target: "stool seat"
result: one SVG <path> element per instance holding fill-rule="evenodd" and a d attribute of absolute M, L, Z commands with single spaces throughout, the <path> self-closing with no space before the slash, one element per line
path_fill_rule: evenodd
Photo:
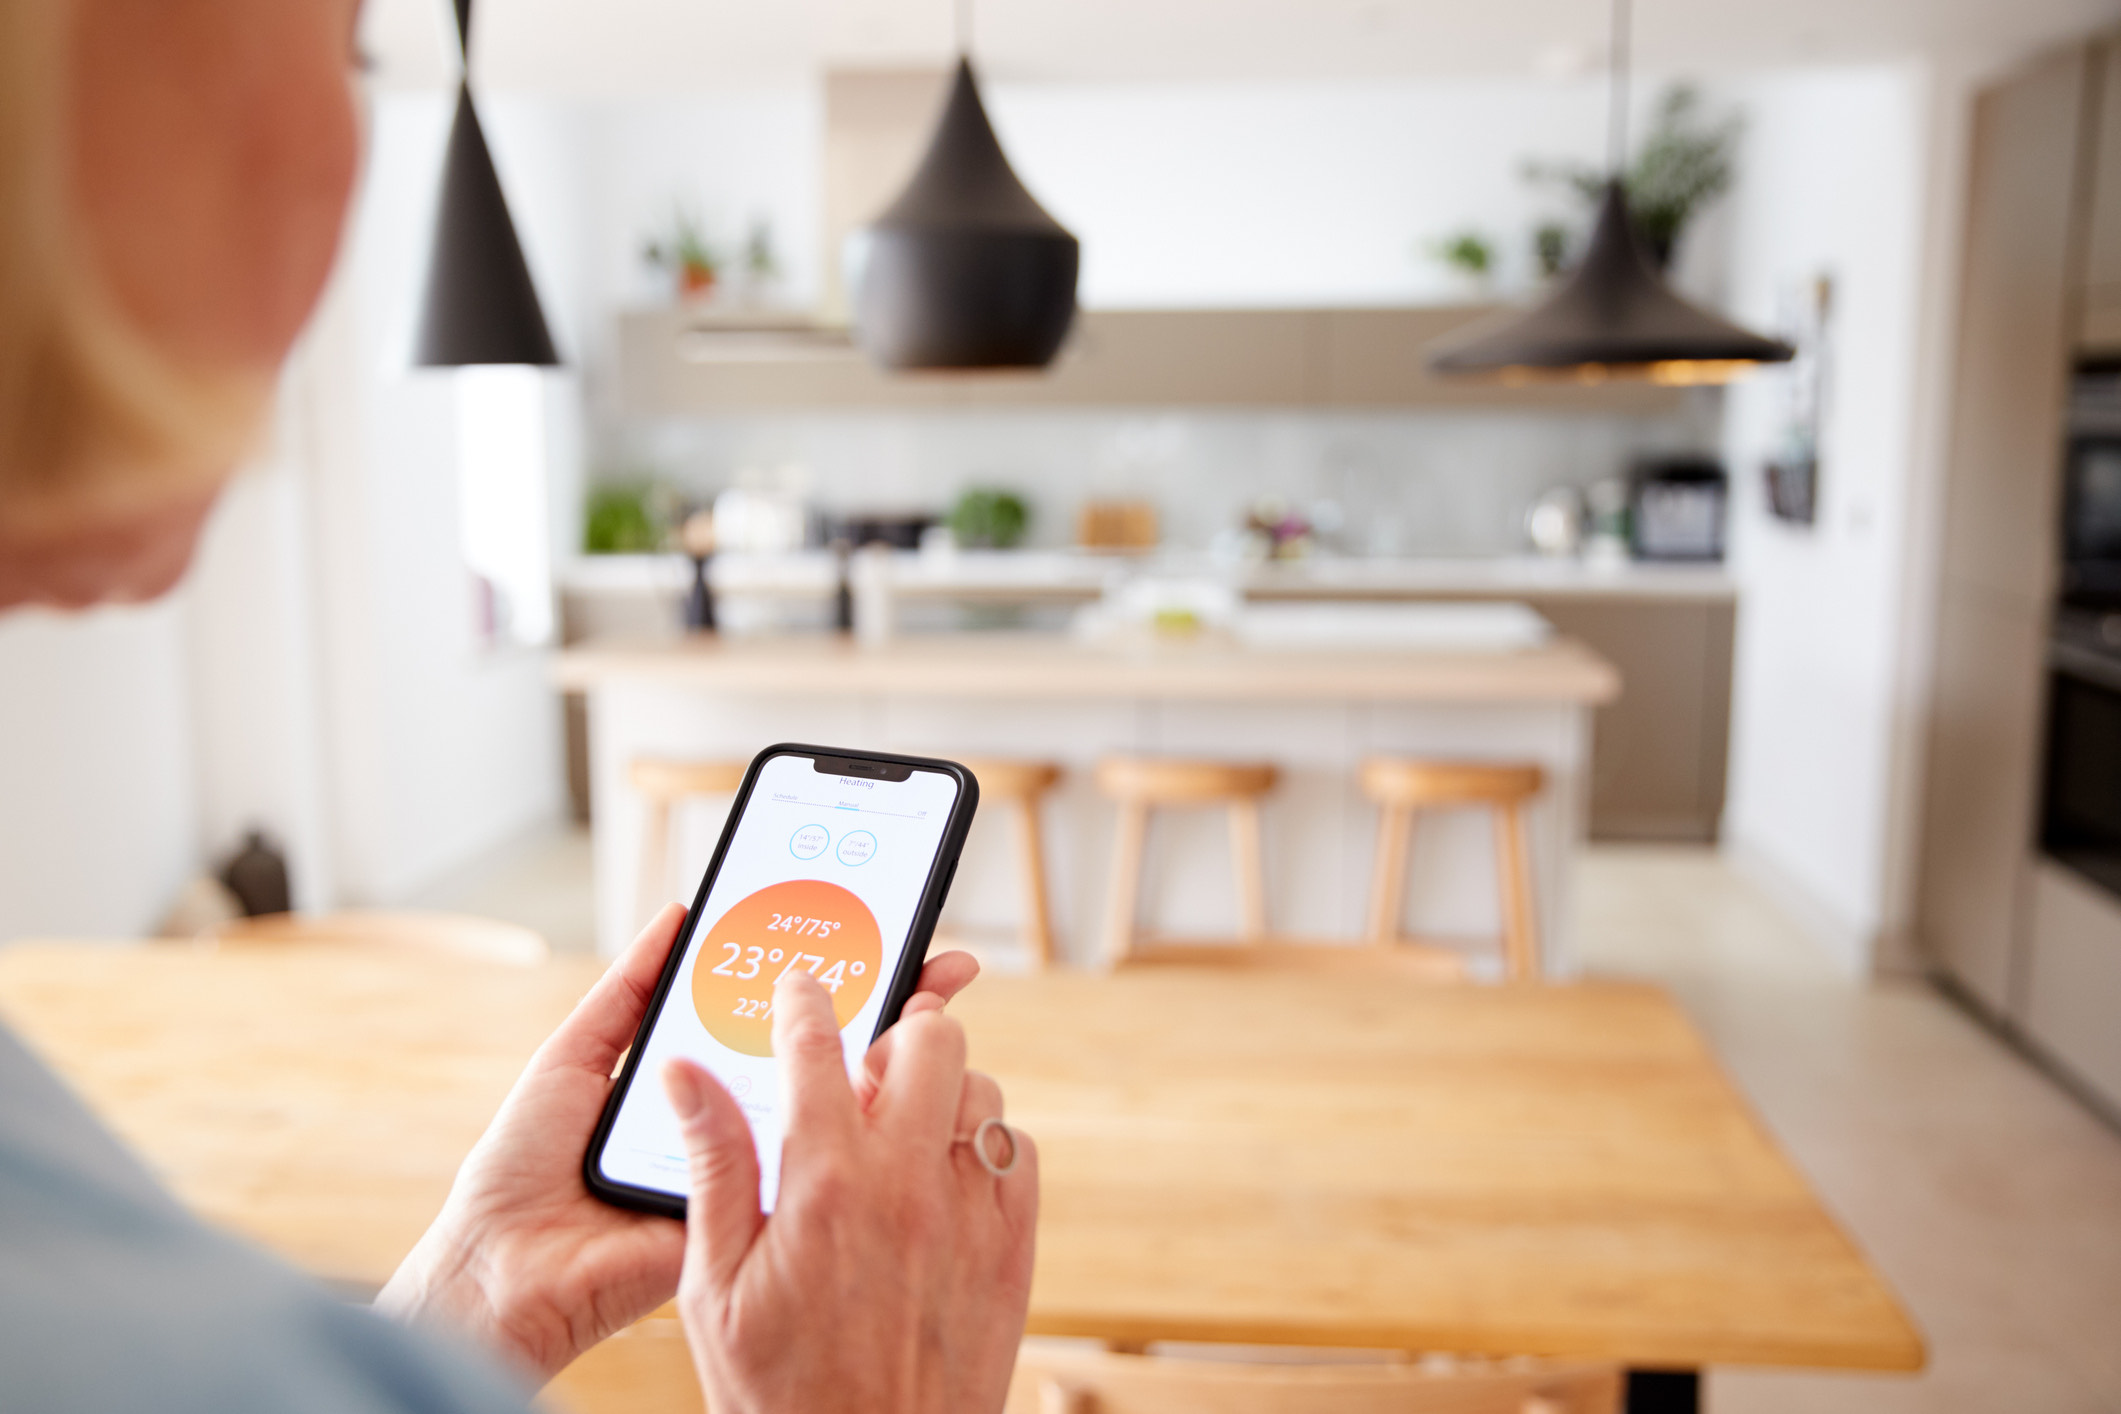
<path fill-rule="evenodd" d="M 955 759 L 972 773 L 978 783 L 982 805 L 1004 807 L 1016 817 L 1020 886 L 1023 892 L 1024 939 L 1034 964 L 1040 971 L 1051 967 L 1055 958 L 1039 811 L 1044 796 L 1061 778 L 1063 770 L 1057 762 L 958 755 Z M 965 946 L 964 940 L 952 938 L 949 945 Z"/>
<path fill-rule="evenodd" d="M 1158 807 L 1222 807 L 1228 812 L 1243 938 L 1253 943 L 1265 937 L 1267 930 L 1259 801 L 1278 783 L 1279 770 L 1271 764 L 1153 756 L 1111 756 L 1097 763 L 1095 778 L 1100 792 L 1120 804 L 1106 936 L 1107 959 L 1113 966 L 1133 961 L 1137 950 L 1137 913 L 1150 812 Z"/>
<path fill-rule="evenodd" d="M 740 789 L 749 762 L 730 760 L 690 760 L 670 758 L 640 757 L 628 763 L 628 780 L 633 789 L 654 800 L 673 801 L 691 796 L 733 794 Z"/>
<path fill-rule="evenodd" d="M 1271 790 L 1278 780 L 1278 769 L 1270 764 L 1142 756 L 1107 757 L 1097 764 L 1096 781 L 1100 792 L 1118 801 L 1170 806 L 1223 803 L 1235 800 L 1255 799 Z"/>
<path fill-rule="evenodd" d="M 627 764 L 627 782 L 643 798 L 646 809 L 642 847 L 637 922 L 644 925 L 673 895 L 671 848 L 671 825 L 676 806 L 689 798 L 734 795 L 741 787 L 750 762 L 736 759 L 692 759 L 668 757 L 636 757 Z M 676 885 L 681 895 L 688 880 Z"/>
<path fill-rule="evenodd" d="M 1062 776 L 1062 769 L 1057 763 L 959 755 L 955 759 L 969 770 L 978 782 L 982 803 L 1014 802 L 1037 797 L 1053 787 Z"/>
<path fill-rule="evenodd" d="M 1414 816 L 1421 810 L 1481 807 L 1493 811 L 1502 928 L 1501 941 L 1506 975 L 1511 981 L 1537 979 L 1541 970 L 1535 924 L 1523 809 L 1544 788 L 1545 774 L 1537 764 L 1373 756 L 1361 763 L 1357 776 L 1364 794 L 1381 807 L 1376 859 L 1373 870 L 1368 936 L 1380 949 L 1438 951 L 1402 936 L 1401 925 Z"/>
<path fill-rule="evenodd" d="M 1490 805 L 1529 799 L 1544 787 L 1544 771 L 1536 764 L 1505 764 L 1400 758 L 1372 757 L 1360 763 L 1359 780 L 1365 795 L 1376 802 L 1406 804 L 1420 809 L 1467 805 Z"/>

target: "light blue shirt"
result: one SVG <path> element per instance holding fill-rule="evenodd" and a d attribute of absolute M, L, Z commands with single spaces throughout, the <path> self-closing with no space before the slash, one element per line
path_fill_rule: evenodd
<path fill-rule="evenodd" d="M 119 1411 L 194 1414 L 524 1414 L 530 1395 L 487 1360 L 338 1299 L 285 1264 L 192 1218 L 5 1028 L 0 1028 L 0 1409 L 10 1414 L 115 1414 Z"/>

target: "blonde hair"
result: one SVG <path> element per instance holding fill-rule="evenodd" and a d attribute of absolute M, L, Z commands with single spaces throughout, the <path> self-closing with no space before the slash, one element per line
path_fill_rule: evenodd
<path fill-rule="evenodd" d="M 271 390 L 265 374 L 184 367 L 164 354 L 124 315 L 81 250 L 68 183 L 65 108 L 71 65 L 67 48 L 73 0 L 0 0 L 0 519 L 35 524 L 102 509 L 119 509 L 222 477 L 249 447 Z"/>

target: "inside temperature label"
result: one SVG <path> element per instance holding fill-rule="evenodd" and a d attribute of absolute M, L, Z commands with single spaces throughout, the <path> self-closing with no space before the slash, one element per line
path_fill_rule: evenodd
<path fill-rule="evenodd" d="M 743 898 L 725 913 L 699 945 L 693 976 L 693 1000 L 700 1020 L 711 1035 L 736 1052 L 763 1057 L 771 1055 L 771 1012 L 774 985 L 786 972 L 801 969 L 816 977 L 832 996 L 837 1023 L 846 1028 L 872 994 L 881 965 L 881 931 L 870 909 L 850 890 L 821 880 L 801 879 L 769 885 Z"/>

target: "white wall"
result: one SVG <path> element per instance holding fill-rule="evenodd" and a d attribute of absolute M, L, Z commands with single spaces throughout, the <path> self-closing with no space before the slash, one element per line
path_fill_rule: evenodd
<path fill-rule="evenodd" d="M 77 615 L 18 610 L 0 619 L 0 940 L 36 936 L 128 938 L 152 929 L 198 861 L 186 672 L 185 606 L 175 599 L 151 607 L 108 609 Z"/>
<path fill-rule="evenodd" d="M 391 902 L 558 810 L 561 784 L 557 701 L 541 651 L 483 648 L 477 641 L 470 576 L 460 554 L 454 389 L 449 372 L 409 367 L 450 108 L 447 96 L 392 94 L 374 104 L 366 171 L 341 266 L 297 375 L 304 440 L 325 727 L 324 765 L 335 892 L 341 902 Z M 576 231 L 566 215 L 579 204 L 568 128 L 541 112 L 488 114 L 489 136 L 562 357 L 580 348 L 583 322 Z M 559 453 L 579 444 L 577 404 L 563 372 L 548 390 Z M 558 477 L 578 480 L 578 470 L 562 463 Z"/>
<path fill-rule="evenodd" d="M 1727 837 L 1731 847 L 1777 886 L 1853 970 L 1866 967 L 1893 909 L 1895 747 L 1905 686 L 1901 656 L 1911 608 L 1906 590 L 1912 531 L 1922 500 L 1916 441 L 1932 127 L 1928 74 L 1916 65 L 1811 71 L 1760 80 L 1745 90 L 1752 120 L 1742 159 L 1744 178 L 1731 213 L 1730 274 L 1733 312 L 1758 326 L 1773 328 L 1791 293 L 1821 272 L 1834 278 L 1833 363 L 1823 436 L 1817 525 L 1802 529 L 1767 515 L 1760 467 L 1779 447 L 1787 374 L 1767 371 L 1727 393 L 1724 450 L 1736 484 L 1732 564 L 1741 588 Z"/>

